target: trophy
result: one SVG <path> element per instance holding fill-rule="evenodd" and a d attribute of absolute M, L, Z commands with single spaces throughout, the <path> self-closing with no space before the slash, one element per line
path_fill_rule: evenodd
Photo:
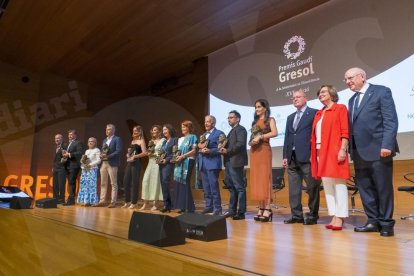
<path fill-rule="evenodd" d="M 128 147 L 127 154 L 127 162 L 132 162 L 135 160 L 131 157 L 134 155 L 135 155 L 135 149 L 133 145 L 131 145 Z"/>
<path fill-rule="evenodd" d="M 165 160 L 166 154 L 165 150 L 162 147 L 158 150 L 157 151 L 155 160 L 156 164 L 160 164 L 161 163 L 164 158 Z"/>
<path fill-rule="evenodd" d="M 59 150 L 61 151 L 61 158 L 60 162 L 62 163 L 66 163 L 67 159 L 67 157 L 62 156 L 67 153 L 67 150 L 66 150 L 61 147 L 60 148 Z"/>
<path fill-rule="evenodd" d="M 201 148 L 207 148 L 209 140 L 207 139 L 205 134 L 202 134 L 200 137 L 200 142 L 198 142 L 202 145 Z"/>
<path fill-rule="evenodd" d="M 102 147 L 101 160 L 103 161 L 107 161 L 108 159 L 107 155 L 109 151 L 109 147 L 105 142 Z"/>
<path fill-rule="evenodd" d="M 80 162 L 81 164 L 81 168 L 83 169 L 87 168 L 87 165 L 89 165 L 91 161 L 90 160 L 87 155 L 82 155 Z"/>
<path fill-rule="evenodd" d="M 150 140 L 148 143 L 147 151 L 149 155 L 150 156 L 154 156 L 155 150 L 155 144 L 153 140 Z"/>
<path fill-rule="evenodd" d="M 173 145 L 172 150 L 173 155 L 170 162 L 175 163 L 177 163 L 177 159 L 179 155 L 180 157 L 180 152 L 177 145 Z"/>
<path fill-rule="evenodd" d="M 221 134 L 219 135 L 218 146 L 219 151 L 221 148 L 225 148 L 228 142 L 228 140 L 225 134 Z"/>
<path fill-rule="evenodd" d="M 252 126 L 251 133 L 250 141 L 248 142 L 250 142 L 255 138 L 262 135 L 262 132 L 260 128 L 257 124 L 256 124 Z M 258 144 L 252 146 L 256 146 L 260 144 L 261 144 L 262 141 L 260 140 Z"/>

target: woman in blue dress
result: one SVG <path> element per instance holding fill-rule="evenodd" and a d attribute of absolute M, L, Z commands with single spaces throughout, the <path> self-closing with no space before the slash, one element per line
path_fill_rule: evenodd
<path fill-rule="evenodd" d="M 81 167 L 82 169 L 80 181 L 80 186 L 77 201 L 81 206 L 90 206 L 99 202 L 99 198 L 97 192 L 97 182 L 98 166 L 101 162 L 100 155 L 100 149 L 96 148 L 97 142 L 96 138 L 90 137 L 88 140 L 88 149 L 82 157 L 81 162 Z"/>

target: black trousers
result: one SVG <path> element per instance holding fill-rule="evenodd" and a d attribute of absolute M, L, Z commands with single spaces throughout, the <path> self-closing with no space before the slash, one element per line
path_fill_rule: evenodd
<path fill-rule="evenodd" d="M 65 187 L 67 174 L 65 169 L 63 168 L 61 169 L 54 169 L 53 174 L 53 197 L 61 201 L 64 201 L 65 197 Z"/>
<path fill-rule="evenodd" d="M 126 167 L 123 181 L 125 192 L 125 202 L 130 202 L 135 205 L 138 201 L 138 190 L 139 186 L 138 184 L 140 175 L 141 165 L 139 160 L 137 160 L 133 162 L 128 162 L 127 166 Z"/>

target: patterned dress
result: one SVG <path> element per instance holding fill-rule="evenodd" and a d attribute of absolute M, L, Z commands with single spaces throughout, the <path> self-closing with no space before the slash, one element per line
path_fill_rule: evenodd
<path fill-rule="evenodd" d="M 97 194 L 97 184 L 98 166 L 101 162 L 100 157 L 100 151 L 97 147 L 93 149 L 86 150 L 85 154 L 90 161 L 89 165 L 92 167 L 88 168 L 84 168 L 82 165 L 82 170 L 81 174 L 79 191 L 77 201 L 77 203 L 82 204 L 91 204 L 91 205 L 99 203 L 99 198 Z"/>

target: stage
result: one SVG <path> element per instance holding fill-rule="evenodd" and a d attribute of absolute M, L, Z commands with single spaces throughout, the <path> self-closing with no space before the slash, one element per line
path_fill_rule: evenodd
<path fill-rule="evenodd" d="M 376 274 L 389 275 L 414 275 L 414 221 L 400 219 L 400 214 L 396 214 L 395 237 L 388 238 L 380 237 L 378 233 L 355 233 L 352 227 L 365 223 L 364 214 L 351 213 L 343 231 L 333 231 L 325 229 L 324 225 L 329 221 L 325 209 L 320 212 L 320 218 L 317 225 L 305 226 L 300 224 L 286 225 L 282 221 L 289 216 L 289 208 L 274 209 L 273 222 L 267 223 L 256 222 L 252 219 L 256 211 L 255 206 L 250 206 L 246 220 L 238 221 L 227 219 L 228 239 L 208 242 L 187 239 L 184 245 L 159 248 L 128 240 L 128 232 L 130 220 L 133 210 L 120 208 L 111 209 L 74 206 L 66 207 L 60 205 L 54 209 L 46 209 L 38 208 L 23 210 L 0 209 L 1 253 L 1 274 L 8 275 L 30 274 L 35 275 L 107 275 L 260 275 L 372 275 Z M 173 211 L 170 216 L 178 216 Z M 157 210 L 153 214 L 160 214 Z"/>

